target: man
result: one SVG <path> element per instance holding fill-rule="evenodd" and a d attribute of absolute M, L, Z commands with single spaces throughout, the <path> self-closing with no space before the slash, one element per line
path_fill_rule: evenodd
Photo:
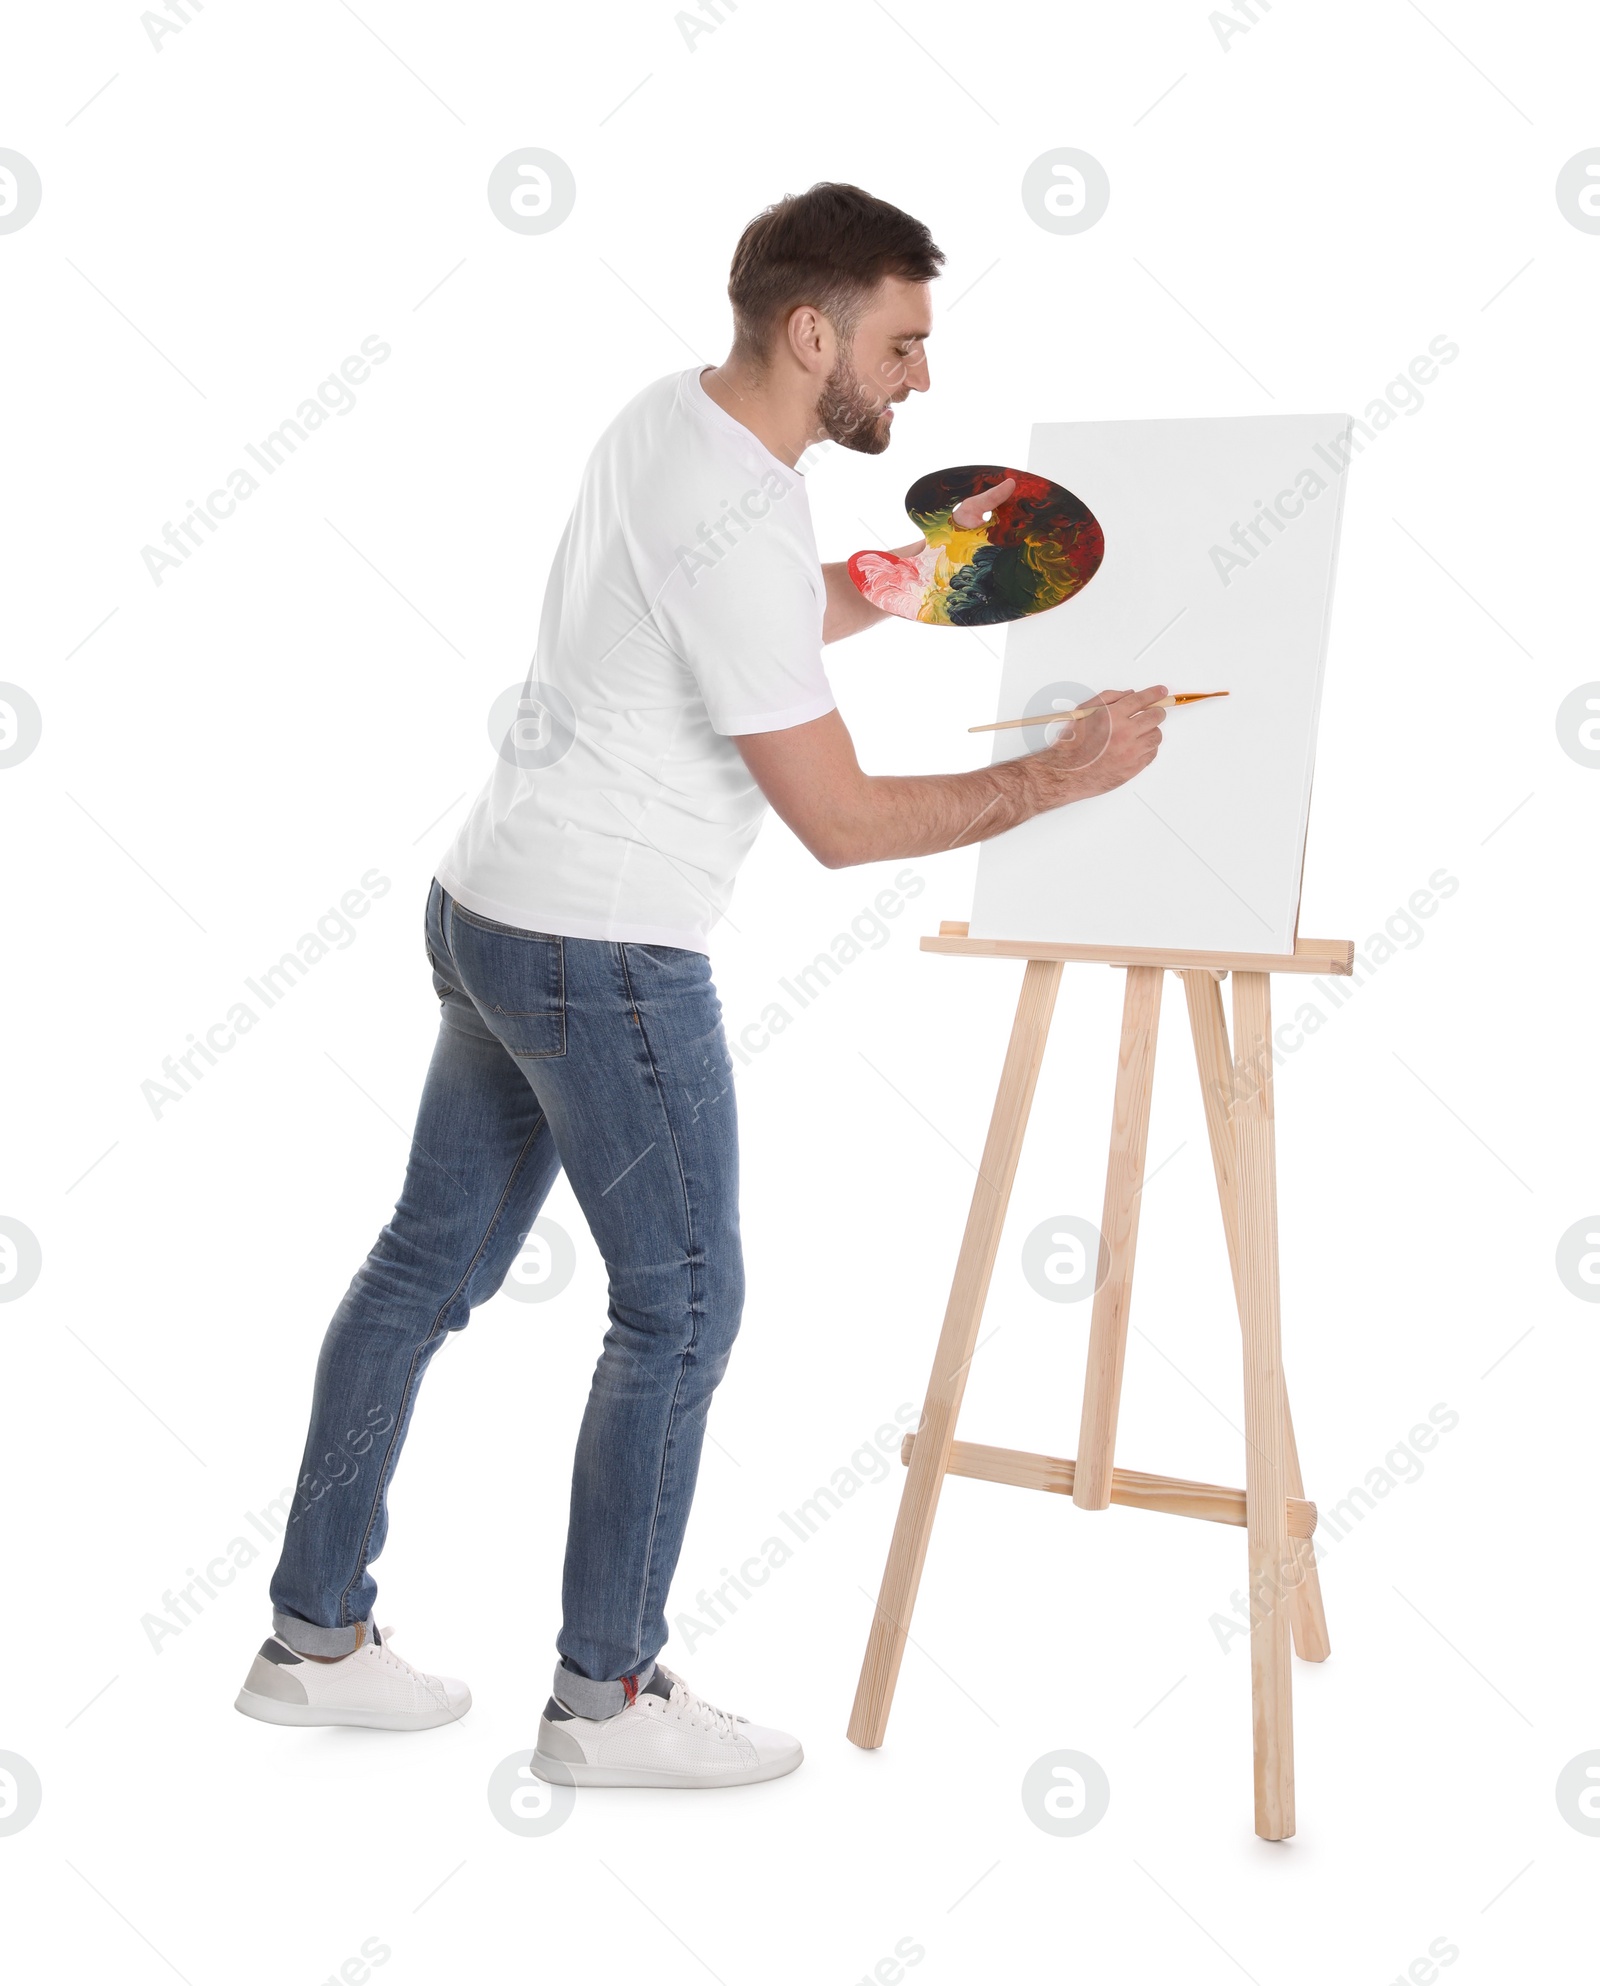
<path fill-rule="evenodd" d="M 868 455 L 887 448 L 897 406 L 928 387 L 929 288 L 944 258 L 920 222 L 853 187 L 824 183 L 765 212 L 744 231 L 731 270 L 735 341 L 724 364 L 659 380 L 629 403 L 596 445 L 553 564 L 521 724 L 437 873 L 426 908 L 426 941 L 442 1016 L 400 1202 L 334 1316 L 321 1352 L 307 1446 L 273 1592 L 274 1631 L 252 1666 L 236 1707 L 268 1722 L 422 1728 L 460 1717 L 471 1700 L 464 1684 L 416 1671 L 377 1632 L 371 1566 L 386 1538 L 386 1495 L 425 1369 L 442 1342 L 501 1286 L 558 1172 L 564 1167 L 608 1268 L 610 1317 L 575 1455 L 557 1666 L 532 1769 L 583 1785 L 724 1785 L 776 1777 L 801 1762 L 798 1741 L 715 1709 L 660 1663 L 667 1596 L 690 1509 L 709 1404 L 738 1330 L 743 1296 L 734 1089 L 705 947 L 768 803 L 826 866 L 933 855 L 1131 779 L 1158 749 L 1162 687 L 1116 694 L 1037 754 L 963 774 L 884 778 L 863 774 L 829 688 L 821 647 L 882 619 L 838 565 L 819 565 L 798 457 L 822 437 Z M 968 525 L 1010 492 L 1005 483 L 969 502 Z"/>

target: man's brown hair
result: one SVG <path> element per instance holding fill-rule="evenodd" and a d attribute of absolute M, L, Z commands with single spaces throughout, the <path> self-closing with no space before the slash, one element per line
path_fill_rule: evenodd
<path fill-rule="evenodd" d="M 787 196 L 749 222 L 734 253 L 728 288 L 734 314 L 736 343 L 756 358 L 767 356 L 774 333 L 794 308 L 808 303 L 826 315 L 841 338 L 847 337 L 867 296 L 886 275 L 921 284 L 936 279 L 945 258 L 922 222 L 851 184 L 822 182 L 802 194 Z"/>

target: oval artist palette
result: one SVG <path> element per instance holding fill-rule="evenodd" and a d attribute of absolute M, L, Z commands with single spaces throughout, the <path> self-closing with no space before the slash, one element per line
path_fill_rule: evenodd
<path fill-rule="evenodd" d="M 928 542 L 913 560 L 882 551 L 859 551 L 846 562 L 853 584 L 875 606 L 899 616 L 928 623 L 972 627 L 1008 622 L 1050 609 L 1070 597 L 1094 576 L 1105 552 L 1102 529 L 1088 506 L 1062 485 L 1028 472 L 994 465 L 966 465 L 933 472 L 913 483 L 905 498 L 906 511 Z M 964 530 L 953 521 L 956 505 L 1009 477 L 1015 479 L 1016 491 L 983 522 Z"/>

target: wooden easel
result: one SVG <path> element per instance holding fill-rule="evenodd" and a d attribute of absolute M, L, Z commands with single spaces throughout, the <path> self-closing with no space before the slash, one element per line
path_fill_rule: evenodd
<path fill-rule="evenodd" d="M 1352 943 L 1298 939 L 1293 955 L 1170 952 L 970 939 L 966 925 L 945 923 L 923 951 L 1028 961 L 918 1430 L 902 1446 L 908 1472 L 848 1730 L 850 1741 L 869 1749 L 881 1746 L 944 1477 L 955 1474 L 1067 1494 L 1086 1511 L 1121 1504 L 1243 1526 L 1248 1535 L 1256 1834 L 1277 1841 L 1295 1832 L 1289 1638 L 1304 1661 L 1325 1660 L 1330 1648 L 1311 1543 L 1317 1513 L 1304 1495 L 1281 1363 L 1270 997 L 1271 973 L 1350 975 Z M 1069 960 L 1124 967 L 1127 976 L 1102 1224 L 1110 1267 L 1094 1298 L 1077 1458 L 1068 1460 L 955 1441 L 955 1430 L 1061 977 Z M 1115 1468 L 1113 1456 L 1128 1323 L 1162 983 L 1167 969 L 1183 977 L 1243 1343 L 1246 1458 L 1244 1491 Z M 1232 972 L 1234 1041 L 1231 1055 L 1219 981 Z"/>

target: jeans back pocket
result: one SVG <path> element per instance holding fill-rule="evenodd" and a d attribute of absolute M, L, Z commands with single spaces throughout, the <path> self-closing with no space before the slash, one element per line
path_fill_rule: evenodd
<path fill-rule="evenodd" d="M 450 918 L 451 953 L 461 982 L 489 1026 L 516 1058 L 555 1057 L 566 1053 L 564 943 L 560 936 L 519 930 L 483 918 L 452 903 Z"/>

